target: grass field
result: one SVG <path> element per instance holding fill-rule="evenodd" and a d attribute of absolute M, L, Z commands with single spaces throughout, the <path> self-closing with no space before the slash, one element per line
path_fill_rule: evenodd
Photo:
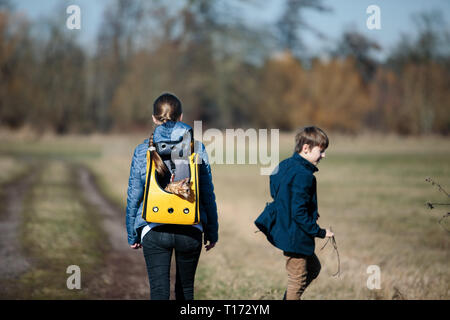
<path fill-rule="evenodd" d="M 78 265 L 83 271 L 83 281 L 86 282 L 95 276 L 95 272 L 102 264 L 102 249 L 105 249 L 102 241 L 103 233 L 99 231 L 98 217 L 84 205 L 81 195 L 75 184 L 74 173 L 62 161 L 53 161 L 45 165 L 27 199 L 24 215 L 24 222 L 20 231 L 25 253 L 32 259 L 34 267 L 21 278 L 21 285 L 25 288 L 32 288 L 32 290 L 23 290 L 26 299 L 79 299 L 94 298 L 85 290 L 67 290 L 66 281 L 69 275 L 60 271 L 66 269 L 70 265 Z"/>
<path fill-rule="evenodd" d="M 341 265 L 341 277 L 331 277 L 337 269 L 337 258 L 330 245 L 319 251 L 324 240 L 316 239 L 316 252 L 322 264 L 321 274 L 304 293 L 304 299 L 450 299 L 450 270 L 448 266 L 450 242 L 450 235 L 437 221 L 448 211 L 448 207 L 438 207 L 430 211 L 425 205 L 426 201 L 447 202 L 446 196 L 424 180 L 429 176 L 450 190 L 450 140 L 437 137 L 409 138 L 371 135 L 356 137 L 330 135 L 331 145 L 316 174 L 318 181 L 318 195 L 321 227 L 332 227 L 336 237 Z M 261 233 L 257 233 L 253 222 L 269 199 L 269 176 L 260 176 L 258 165 L 213 165 L 212 170 L 219 213 L 219 243 L 212 251 L 202 253 L 196 280 L 196 299 L 281 299 L 286 285 L 283 254 L 269 244 Z M 45 137 L 37 141 L 17 140 L 12 135 L 0 141 L 0 183 L 20 174 L 21 167 L 13 159 L 44 158 L 81 162 L 92 170 L 104 192 L 113 202 L 124 208 L 130 163 L 134 147 L 144 139 L 143 135 L 135 136 Z M 381 289 L 369 290 L 366 285 L 368 277 L 367 268 L 371 265 L 379 265 L 381 273 Z M 293 148 L 293 135 L 284 134 L 280 138 L 280 160 L 290 156 Z M 58 166 L 51 170 L 62 170 Z M 450 223 L 444 220 L 450 230 Z"/>

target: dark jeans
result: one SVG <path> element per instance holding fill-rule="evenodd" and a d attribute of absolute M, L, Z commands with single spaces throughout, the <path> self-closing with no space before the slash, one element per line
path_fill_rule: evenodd
<path fill-rule="evenodd" d="M 202 235 L 201 231 L 191 226 L 173 225 L 164 225 L 153 228 L 145 235 L 142 242 L 144 257 L 146 262 L 150 288 L 150 300 L 169 300 L 170 296 L 170 268 L 172 252 L 175 249 L 176 271 L 175 294 L 177 300 L 194 300 L 194 284 L 195 274 L 202 247 Z"/>

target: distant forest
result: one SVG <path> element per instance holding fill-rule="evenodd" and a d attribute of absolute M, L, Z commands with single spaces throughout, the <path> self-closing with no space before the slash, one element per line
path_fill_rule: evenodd
<path fill-rule="evenodd" d="M 441 13 L 430 11 L 414 15 L 416 29 L 399 36 L 397 45 L 390 49 L 382 63 L 375 58 L 377 50 L 388 50 L 356 30 L 346 30 L 337 41 L 330 41 L 329 49 L 318 57 L 310 55 L 304 37 L 306 31 L 324 38 L 304 17 L 304 12 L 310 10 L 332 15 L 325 0 L 284 0 L 282 13 L 276 22 L 265 27 L 249 25 L 239 7 L 240 3 L 259 9 L 255 1 L 194 0 L 173 1 L 113 0 L 106 6 L 93 48 L 82 47 L 74 32 L 65 27 L 66 15 L 56 14 L 43 21 L 33 21 L 17 12 L 10 1 L 0 0 L 0 126 L 15 129 L 29 126 L 38 132 L 50 131 L 58 133 L 127 132 L 149 128 L 153 101 L 161 92 L 173 92 L 183 101 L 184 121 L 203 120 L 203 127 L 228 128 L 278 128 L 282 130 L 292 130 L 311 123 L 335 132 L 356 133 L 366 130 L 410 135 L 450 133 L 450 31 Z"/>

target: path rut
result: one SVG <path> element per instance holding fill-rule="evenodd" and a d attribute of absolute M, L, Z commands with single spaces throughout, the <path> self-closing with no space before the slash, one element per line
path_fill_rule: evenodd
<path fill-rule="evenodd" d="M 26 175 L 21 179 L 9 183 L 4 186 L 1 196 L 1 200 L 3 212 L 0 216 L 0 279 L 5 280 L 10 280 L 16 278 L 28 270 L 30 266 L 30 262 L 23 253 L 18 237 L 18 230 L 20 226 L 24 200 L 31 185 L 36 178 L 38 171 L 31 170 L 32 174 Z"/>
<path fill-rule="evenodd" d="M 100 277 L 91 284 L 91 292 L 97 297 L 101 299 L 149 299 L 149 287 L 144 258 L 141 250 L 132 250 L 127 243 L 127 235 L 125 227 L 125 216 L 123 211 L 112 204 L 102 195 L 98 189 L 90 172 L 84 166 L 77 169 L 77 176 L 79 179 L 79 185 L 83 192 L 85 198 L 97 211 L 101 218 L 102 227 L 106 231 L 111 248 L 106 254 L 106 267 L 100 273 Z"/>

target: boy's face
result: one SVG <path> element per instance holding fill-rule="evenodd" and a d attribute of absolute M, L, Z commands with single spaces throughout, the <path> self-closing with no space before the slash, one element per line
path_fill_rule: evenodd
<path fill-rule="evenodd" d="M 325 150 L 324 150 L 318 146 L 316 146 L 311 149 L 308 144 L 304 144 L 300 155 L 310 162 L 316 166 L 318 165 L 321 159 L 325 157 Z"/>

